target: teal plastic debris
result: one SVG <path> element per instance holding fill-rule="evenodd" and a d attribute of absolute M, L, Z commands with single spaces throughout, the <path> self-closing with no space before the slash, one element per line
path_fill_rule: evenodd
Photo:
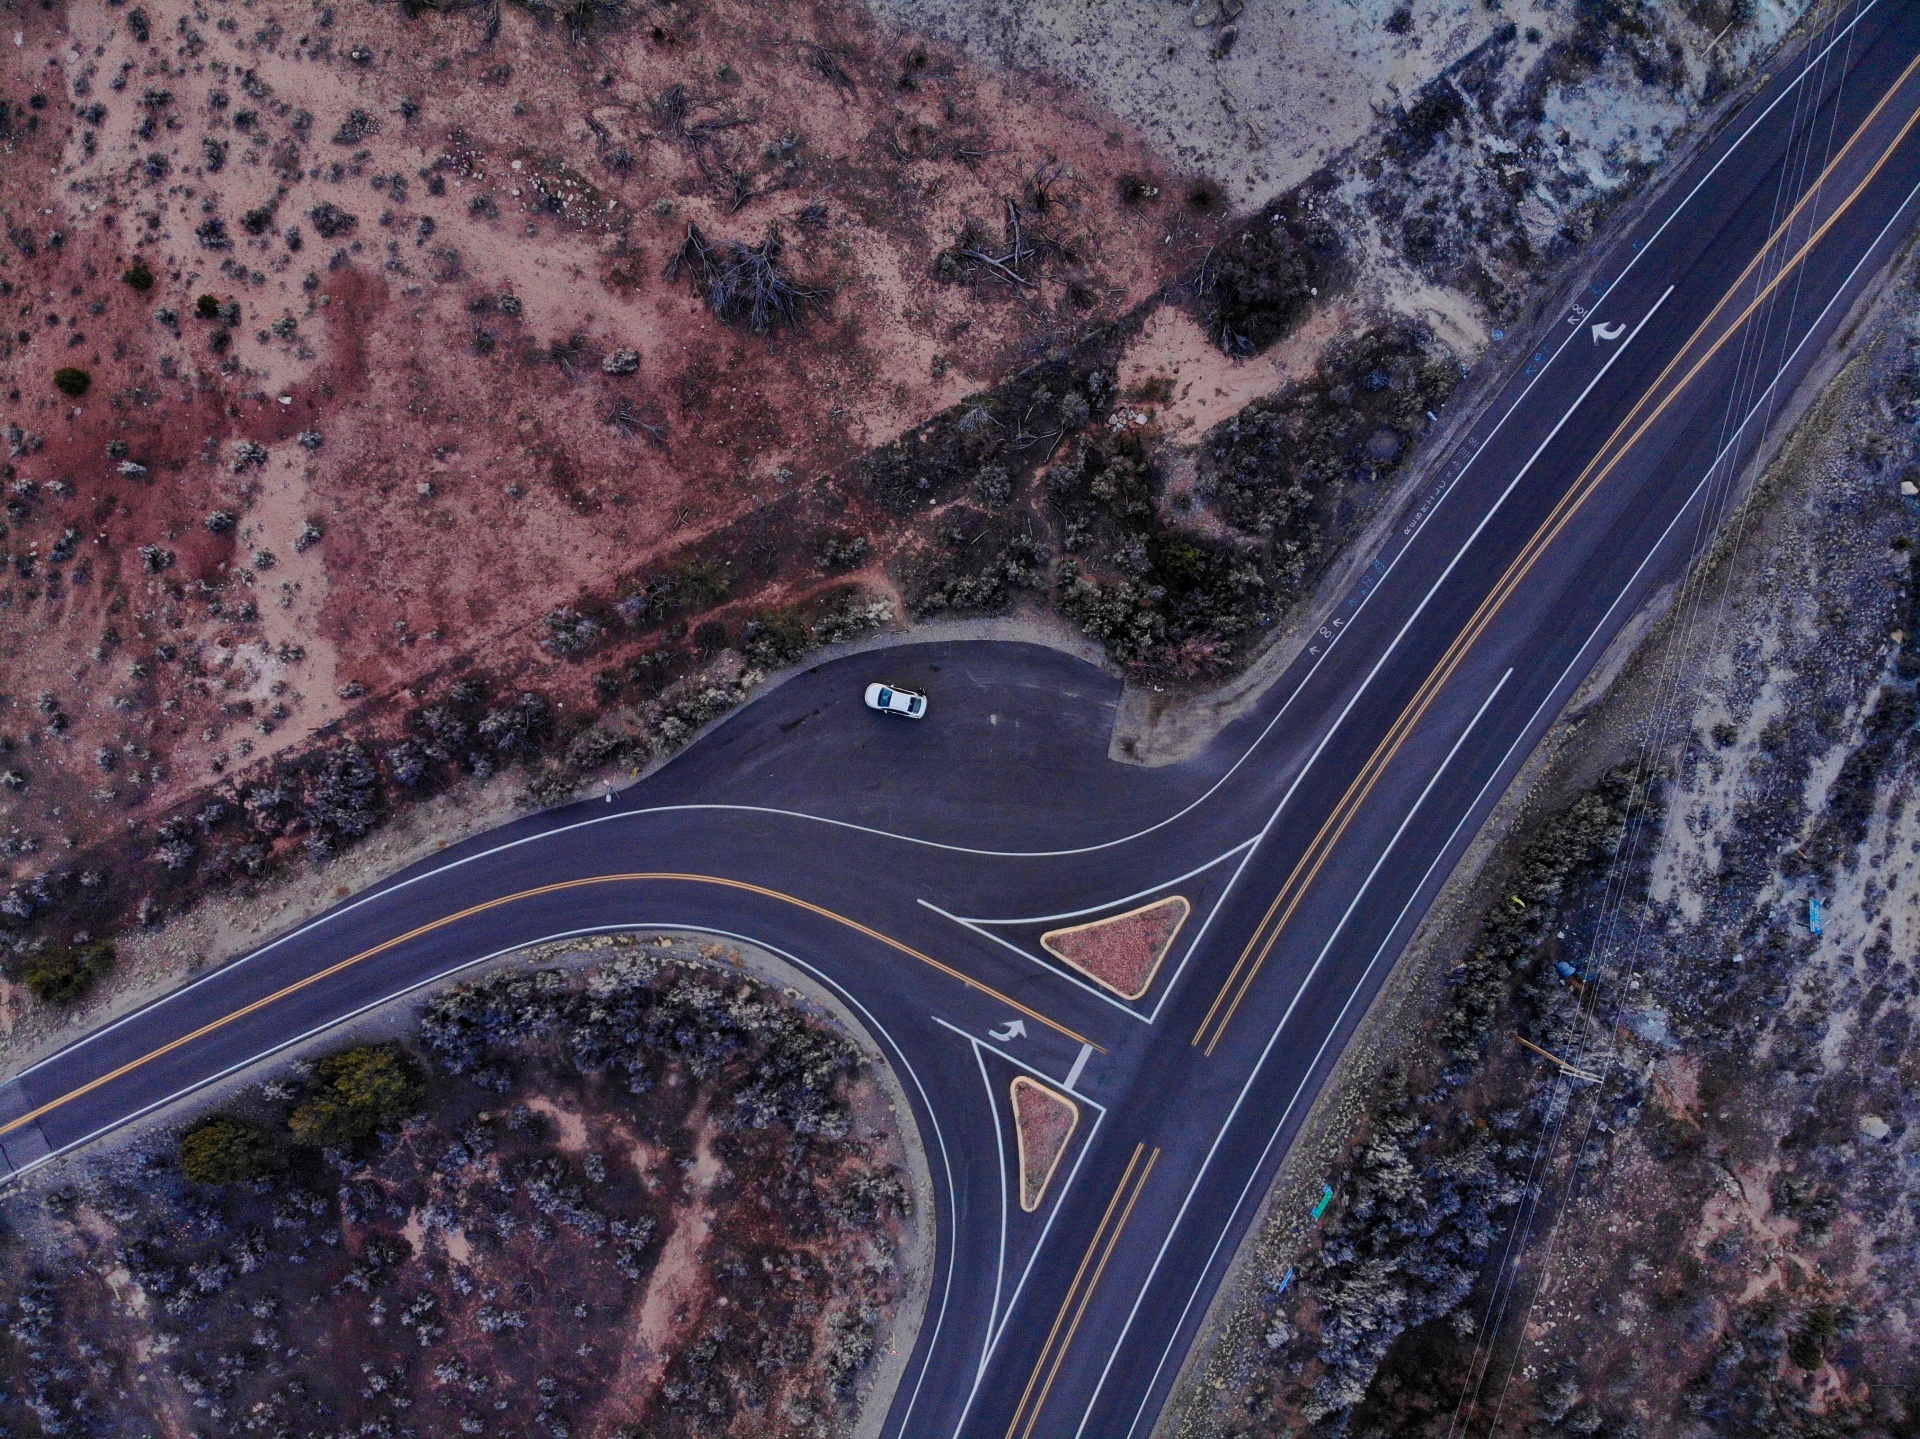
<path fill-rule="evenodd" d="M 1334 1192 L 1330 1185 L 1323 1185 L 1323 1195 L 1312 1211 L 1312 1218 L 1317 1221 L 1321 1219 L 1333 1200 Z"/>

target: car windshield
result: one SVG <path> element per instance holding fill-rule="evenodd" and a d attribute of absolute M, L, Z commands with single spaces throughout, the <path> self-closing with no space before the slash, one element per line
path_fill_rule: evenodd
<path fill-rule="evenodd" d="M 882 687 L 879 694 L 878 699 L 879 703 L 883 706 L 890 706 L 894 699 L 894 693 L 890 688 Z"/>
<path fill-rule="evenodd" d="M 923 700 L 915 698 L 909 701 L 908 705 L 909 711 L 917 714 L 921 709 L 923 704 Z"/>

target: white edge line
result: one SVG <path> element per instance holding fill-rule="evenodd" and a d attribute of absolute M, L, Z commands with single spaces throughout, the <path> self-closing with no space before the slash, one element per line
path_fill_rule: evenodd
<path fill-rule="evenodd" d="M 811 822 L 904 843 L 975 856 L 1017 858 L 1058 858 L 1090 853 L 1132 842 L 1175 822 L 1210 799 L 1261 746 L 1334 651 L 1352 623 L 1365 610 L 1476 461 L 1510 421 L 1580 331 L 1571 327 L 1540 369 L 1517 394 L 1401 542 L 1356 605 L 1271 718 L 1241 754 L 1215 782 L 1181 809 L 1138 831 L 1095 844 L 1051 851 L 1004 851 L 949 844 L 828 817 L 766 806 L 711 804 L 654 806 L 584 819 L 482 849 L 411 876 L 387 880 L 175 990 L 70 1043 L 9 1078 L 18 1080 L 217 978 L 371 902 L 512 849 L 558 837 L 589 826 L 672 813 L 715 811 L 765 814 Z M 1812 67 L 1812 62 L 1739 136 L 1607 284 L 1586 314 L 1595 314 L 1679 214 L 1770 111 L 1781 103 Z M 1557 423 L 1555 432 L 1568 421 L 1592 388 L 1591 382 Z M 1474 532 L 1476 536 L 1511 491 L 1510 485 Z M 1638 331 L 1638 325 L 1606 363 L 1622 354 Z M 1185 969 L 1184 957 L 1173 978 Z M 1858 24 L 1858 15 L 1847 28 Z"/>
<path fill-rule="evenodd" d="M 1373 664 L 1288 785 L 1279 802 L 1255 839 L 1255 848 L 1250 848 L 1240 868 L 1250 861 L 1259 844 L 1272 829 L 1298 789 L 1353 710 L 1471 547 L 1571 417 L 1673 292 L 1675 287 L 1670 285 L 1613 352 L 1588 384 L 1481 518 L 1473 530 Z M 1238 871 L 1216 904 L 1215 914 L 1240 876 Z M 1189 958 L 1201 937 L 1197 932 L 1186 954 Z M 1160 1002 L 1172 989 L 1171 981 Z M 1157 1017 L 1160 1008 L 1157 1004 L 1152 1016 Z"/>
<path fill-rule="evenodd" d="M 1131 894 L 1080 909 L 1056 914 L 993 919 L 952 915 L 940 910 L 947 917 L 968 925 L 983 926 L 1034 924 L 1079 918 L 1130 903 L 1181 883 L 1220 864 L 1254 843 L 1258 836 L 1247 839 L 1183 874 L 1136 891 Z"/>
<path fill-rule="evenodd" d="M 988 1343 L 983 1345 L 975 1377 L 976 1385 L 984 1374 L 990 1353 L 991 1339 L 999 1318 L 1006 1263 L 1009 1185 L 1007 1168 L 1005 1139 L 996 1095 L 985 1065 L 980 1043 L 969 1034 L 968 1038 L 987 1097 L 995 1135 L 995 1151 L 999 1176 L 998 1194 L 999 1206 L 998 1245 L 994 1284 L 988 1324 Z"/>
<path fill-rule="evenodd" d="M 1036 956 L 1012 942 L 981 927 L 973 921 L 953 915 L 921 897 L 916 903 L 992 942 L 1051 974 L 1066 981 L 1142 1024 L 1151 1024 L 1150 1018 L 1138 1012 L 1117 996 L 1103 991 L 1066 970 Z"/>
<path fill-rule="evenodd" d="M 1447 843 L 1442 847 L 1406 905 L 1396 919 L 1394 925 L 1366 969 L 1331 1030 L 1302 1081 L 1301 1090 L 1310 1079 L 1327 1047 L 1337 1033 L 1348 1009 L 1364 983 L 1365 979 L 1386 949 L 1411 908 L 1431 879 L 1433 872 L 1451 849 L 1457 839 L 1461 829 L 1484 801 L 1486 793 L 1511 761 L 1514 752 L 1524 740 L 1566 686 L 1568 678 L 1580 663 L 1581 659 L 1592 646 L 1596 637 L 1606 628 L 1614 612 L 1634 590 L 1647 568 L 1664 548 L 1674 529 L 1692 509 L 1712 476 L 1731 451 L 1743 442 L 1742 437 L 1769 394 L 1779 385 L 1781 376 L 1785 374 L 1811 339 L 1822 327 L 1833 308 L 1852 286 L 1860 271 L 1892 230 L 1899 218 L 1920 194 L 1920 185 L 1916 185 L 1868 247 L 1848 275 L 1836 289 L 1834 294 L 1820 314 L 1809 326 L 1806 333 L 1790 355 L 1777 367 L 1775 376 L 1757 399 L 1728 442 L 1705 470 L 1703 478 L 1676 512 L 1661 535 L 1616 597 L 1600 620 L 1590 631 L 1589 635 L 1540 705 L 1525 725 L 1472 804 L 1468 807 Z M 1159 1376 L 1185 1322 L 1186 1316 L 1205 1281 L 1205 1277 L 1224 1242 L 1226 1231 L 1232 1227 L 1233 1220 L 1231 1216 L 1222 1231 L 1206 1264 L 1202 1266 L 1199 1278 L 1171 1338 L 1146 1392 L 1132 1424 L 1127 1432 L 1129 1436 L 1133 1434 L 1159 1380 Z M 1237 1214 L 1266 1160 L 1266 1156 L 1284 1128 L 1293 1108 L 1297 1105 L 1300 1094 L 1298 1090 L 1279 1120 L 1259 1163 L 1255 1167 L 1231 1214 Z M 1153 1276 L 1151 1270 L 1147 1279 L 1143 1284 L 1128 1321 L 1129 1328 Z M 1093 1397 L 1089 1401 L 1081 1426 L 1082 1430 L 1107 1376 L 1105 1369 Z M 1250 1086 L 1271 1051 L 1273 1041 L 1270 1041 L 1248 1082 Z M 1173 1227 L 1169 1231 L 1168 1240 L 1162 1245 L 1161 1258 L 1171 1242 L 1173 1228 L 1177 1228 L 1180 1219 L 1177 1215 Z M 1232 1114 L 1222 1127 L 1221 1134 L 1232 1123 Z M 1181 1215 L 1185 1212 L 1186 1204 L 1182 1205 Z M 1154 1268 L 1158 1268 L 1159 1261 L 1157 1257 Z M 1118 1342 L 1113 1353 L 1118 1353 Z M 1279 1038 L 1277 1029 L 1274 1038 Z M 1107 1369 L 1111 1368 L 1111 1357 Z M 1215 1148 L 1219 1144 L 1216 1137 Z"/>

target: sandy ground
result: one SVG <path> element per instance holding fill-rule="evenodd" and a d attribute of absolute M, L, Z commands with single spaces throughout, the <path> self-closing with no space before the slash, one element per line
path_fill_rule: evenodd
<path fill-rule="evenodd" d="M 1188 166 L 1217 178 L 1238 207 L 1252 208 L 1299 183 L 1367 133 L 1380 111 L 1407 101 L 1422 84 L 1482 41 L 1507 18 L 1532 20 L 1537 6 L 1503 7 L 1500 13 L 1466 0 L 1412 6 L 1406 35 L 1395 36 L 1382 25 L 1398 5 L 1371 0 L 1347 4 L 1280 4 L 1267 0 L 1160 4 L 1152 0 L 1067 0 L 1037 6 L 1012 0 L 963 0 L 938 7 L 937 16 L 910 0 L 881 0 L 878 7 L 898 24 L 921 25 L 1000 66 L 1042 66 L 1095 96 Z"/>
<path fill-rule="evenodd" d="M 93 834 L 306 745 L 320 728 L 467 667 L 582 692 L 588 677 L 543 651 L 544 617 L 592 588 L 608 598 L 750 516 L 783 511 L 765 535 L 740 538 L 766 600 L 815 584 L 811 530 L 865 528 L 858 498 L 831 483 L 846 462 L 1020 365 L 1059 336 L 1124 312 L 1190 261 L 1208 217 L 1121 202 L 1116 177 L 1137 173 L 1179 192 L 1179 171 L 1112 116 L 1040 80 L 996 75 L 830 3 L 778 17 L 747 5 L 707 6 L 663 41 L 636 27 L 570 46 L 511 6 L 490 46 L 472 18 L 359 11 L 330 20 L 298 5 L 259 4 L 215 24 L 185 3 L 145 6 L 148 41 L 113 7 L 34 10 L 0 58 L 10 85 L 51 102 L 31 133 L 16 131 L 0 201 L 15 218 L 24 328 L 0 344 L 6 421 L 21 428 L 13 478 L 33 500 L 12 526 L 21 561 L 3 602 L 31 622 L 3 643 L 9 732 L 34 731 L 39 693 L 66 718 L 58 736 L 30 736 L 29 789 L 0 799 L 26 843 Z M 720 325 L 668 264 L 692 224 L 716 242 L 758 243 L 775 229 L 813 311 L 795 331 L 760 337 Z M 1028 291 L 933 282 L 929 270 L 969 220 L 996 234 L 1011 199 L 1067 247 Z M 93 375 L 86 398 L 62 404 L 47 375 L 72 359 Z M 196 316 L 200 295 L 239 307 L 233 321 Z M 137 258 L 155 278 L 143 293 L 117 278 Z M 81 544 L 70 563 L 52 549 L 69 526 Z M 607 420 L 623 406 L 635 427 L 629 439 Z"/>

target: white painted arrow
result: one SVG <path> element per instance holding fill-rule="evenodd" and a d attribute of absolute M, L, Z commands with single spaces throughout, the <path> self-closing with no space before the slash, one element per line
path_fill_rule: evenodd
<path fill-rule="evenodd" d="M 1027 1032 L 1024 1022 L 1019 1019 L 1014 1019 L 998 1029 L 989 1031 L 989 1037 L 997 1041 L 1005 1042 L 1020 1037 L 1024 1037 Z"/>
<path fill-rule="evenodd" d="M 1595 343 L 1615 340 L 1625 333 L 1627 326 L 1623 323 L 1617 322 L 1610 325 L 1597 323 L 1591 327 Z"/>

